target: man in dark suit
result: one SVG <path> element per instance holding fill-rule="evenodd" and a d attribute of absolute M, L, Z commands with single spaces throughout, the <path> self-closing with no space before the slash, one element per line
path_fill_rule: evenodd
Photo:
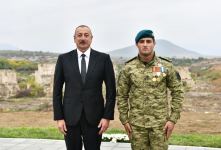
<path fill-rule="evenodd" d="M 102 133 L 105 132 L 109 125 L 109 121 L 114 119 L 114 110 L 116 93 L 114 72 L 112 63 L 109 55 L 94 50 L 90 47 L 93 37 L 90 28 L 85 25 L 80 25 L 75 29 L 74 38 L 77 49 L 61 55 L 59 55 L 55 69 L 54 81 L 53 98 L 54 118 L 57 122 L 60 132 L 64 134 L 67 150 L 82 150 L 82 143 L 84 143 L 85 150 L 100 150 L 100 148 Z M 104 101 L 102 90 L 102 85 L 104 81 L 106 89 L 106 100 Z M 65 89 L 63 94 L 63 86 L 65 83 Z"/>

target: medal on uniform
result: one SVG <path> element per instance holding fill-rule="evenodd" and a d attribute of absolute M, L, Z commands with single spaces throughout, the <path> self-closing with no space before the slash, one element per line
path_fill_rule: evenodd
<path fill-rule="evenodd" d="M 161 74 L 161 72 L 156 72 L 156 75 L 159 77 Z"/>
<path fill-rule="evenodd" d="M 160 71 L 160 67 L 158 66 L 153 66 L 152 69 L 153 76 L 152 81 L 156 82 L 158 77 L 160 76 L 161 72 Z"/>
<path fill-rule="evenodd" d="M 153 66 L 152 68 L 152 72 L 156 74 L 159 73 L 161 73 L 161 68 L 158 66 Z"/>
<path fill-rule="evenodd" d="M 161 63 L 157 63 L 155 67 L 154 65 L 152 68 L 152 72 L 154 77 L 153 77 L 152 81 L 158 81 L 159 83 L 160 79 L 161 74 L 164 78 L 166 75 L 165 71 L 166 72 L 165 68 Z"/>
<path fill-rule="evenodd" d="M 155 77 L 151 80 L 155 82 L 157 79 Z"/>
<path fill-rule="evenodd" d="M 161 65 L 160 70 L 163 74 L 165 72 L 165 68 L 162 66 Z"/>
<path fill-rule="evenodd" d="M 164 78 L 166 75 L 165 71 L 165 67 L 161 66 L 163 67 L 160 67 L 160 69 Z"/>
<path fill-rule="evenodd" d="M 161 75 L 161 71 L 159 66 L 153 66 L 152 68 L 152 72 L 155 79 L 153 79 L 153 81 L 157 81 L 155 80 Z"/>

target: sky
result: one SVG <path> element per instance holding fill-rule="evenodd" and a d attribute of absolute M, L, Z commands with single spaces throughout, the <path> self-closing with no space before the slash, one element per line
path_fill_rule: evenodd
<path fill-rule="evenodd" d="M 92 48 L 105 52 L 133 45 L 135 36 L 140 30 L 147 29 L 153 30 L 156 39 L 164 39 L 189 50 L 195 51 L 203 54 L 210 55 L 221 56 L 221 8 L 221 0 L 187 0 L 183 1 L 177 0 L 110 0 L 49 0 L 0 0 L 0 44 L 11 44 L 23 50 L 45 51 L 63 53 L 67 52 L 75 48 L 73 37 L 74 29 L 78 26 L 82 24 L 90 26 L 94 37 L 93 38 Z"/>

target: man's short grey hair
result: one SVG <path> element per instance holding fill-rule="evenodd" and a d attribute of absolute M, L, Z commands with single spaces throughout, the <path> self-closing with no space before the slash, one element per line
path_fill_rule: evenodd
<path fill-rule="evenodd" d="M 80 25 L 75 28 L 74 36 L 76 34 L 76 30 L 79 28 L 84 28 L 84 27 L 89 29 L 91 33 L 92 37 L 93 36 L 91 30 L 89 26 L 85 25 Z"/>

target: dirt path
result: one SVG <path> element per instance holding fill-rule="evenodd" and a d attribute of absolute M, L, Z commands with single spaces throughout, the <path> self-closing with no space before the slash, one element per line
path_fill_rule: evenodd
<path fill-rule="evenodd" d="M 206 113 L 188 112 L 183 112 L 181 118 L 177 124 L 175 130 L 176 133 L 206 133 L 221 134 L 221 114 L 216 113 L 212 113 L 204 114 Z M 56 122 L 52 121 L 53 116 L 52 112 L 9 112 L 5 113 L 0 113 L 0 127 L 56 127 Z M 110 128 L 116 128 L 123 129 L 122 125 L 121 124 L 118 119 L 118 113 L 116 113 L 115 120 L 111 122 Z"/>

